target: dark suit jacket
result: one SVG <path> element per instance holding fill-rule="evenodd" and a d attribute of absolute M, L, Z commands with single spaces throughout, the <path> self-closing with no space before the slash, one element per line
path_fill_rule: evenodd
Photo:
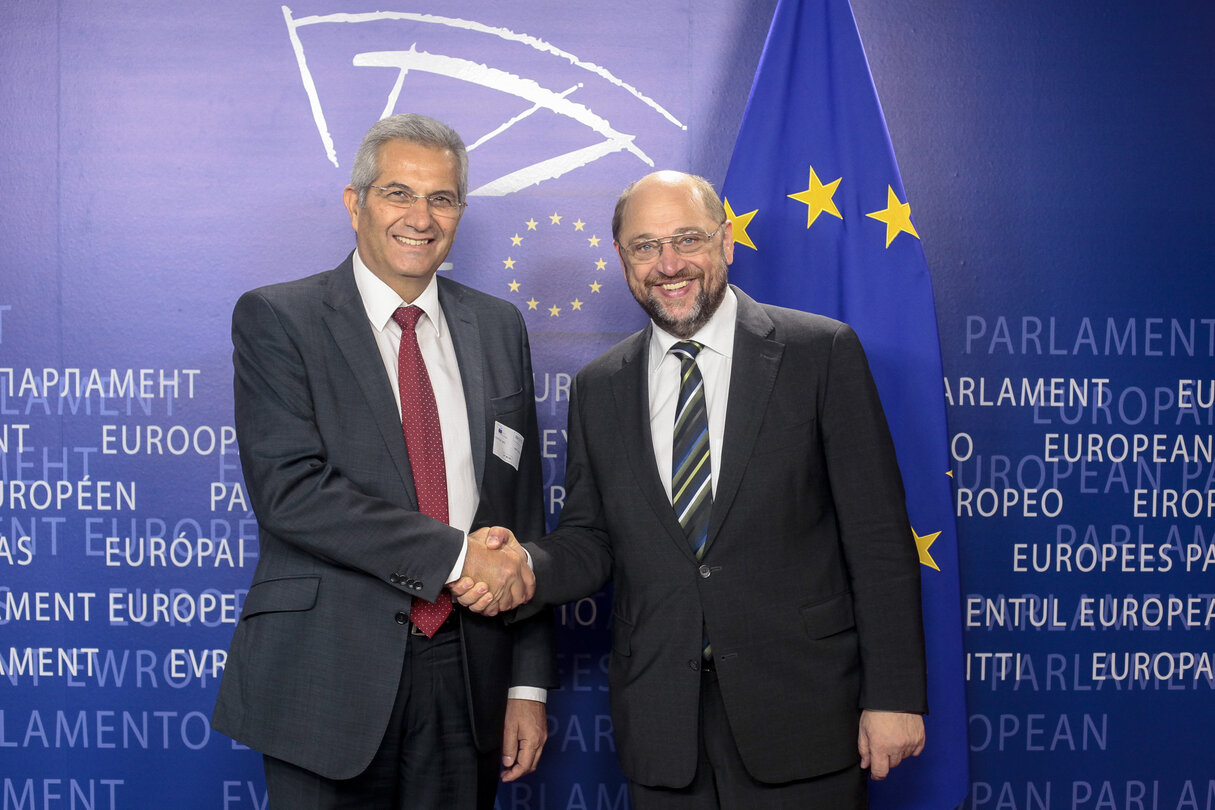
<path fill-rule="evenodd" d="M 696 766 L 702 625 L 708 630 L 730 725 L 747 770 L 759 781 L 782 782 L 838 770 L 856 762 L 860 709 L 927 711 L 918 562 L 888 428 L 859 341 L 848 325 L 819 316 L 758 304 L 736 289 L 739 305 L 722 459 L 705 554 L 698 563 L 674 515 L 657 472 L 649 425 L 647 362 L 650 327 L 621 342 L 577 374 L 570 405 L 565 503 L 557 531 L 530 547 L 542 601 L 555 604 L 588 595 L 614 580 L 610 696 L 622 767 L 627 778 L 646 785 L 683 786 L 691 781 Z"/>
<path fill-rule="evenodd" d="M 233 317 L 236 427 L 243 471 L 260 530 L 260 557 L 233 640 L 213 718 L 214 728 L 255 749 L 333 779 L 351 778 L 365 769 L 382 738 L 396 694 L 409 635 L 397 616 L 406 616 L 413 596 L 434 601 L 457 558 L 464 534 L 420 513 L 392 390 L 358 292 L 349 256 L 336 270 L 246 293 L 237 303 Z M 438 292 L 458 357 L 471 431 L 472 453 L 480 495 L 477 525 L 505 525 L 522 534 L 543 532 L 540 466 L 529 347 L 522 315 L 510 304 L 441 277 Z M 512 625 L 459 611 L 468 692 L 478 748 L 485 751 L 500 745 L 507 690 L 510 685 L 555 686 L 551 616 Z M 518 471 L 490 451 L 496 420 L 526 437 Z"/>

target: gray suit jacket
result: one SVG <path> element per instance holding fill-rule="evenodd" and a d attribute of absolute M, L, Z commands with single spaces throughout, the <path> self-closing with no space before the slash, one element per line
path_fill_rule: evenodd
<path fill-rule="evenodd" d="M 351 778 L 365 769 L 382 738 L 396 694 L 409 634 L 397 616 L 407 615 L 413 596 L 433 602 L 455 563 L 464 534 L 420 513 L 394 397 L 357 290 L 350 257 L 335 270 L 245 293 L 233 314 L 235 420 L 243 472 L 260 528 L 260 558 L 234 635 L 213 718 L 214 728 L 255 749 L 333 779 Z M 540 466 L 529 347 L 523 318 L 511 304 L 440 278 L 439 295 L 458 358 L 468 412 L 475 472 L 481 496 L 476 525 L 506 525 L 524 536 L 543 532 Z M 458 610 L 464 651 L 465 675 L 478 749 L 499 746 L 509 685 L 556 686 L 550 616 L 511 625 Z M 526 437 L 518 470 L 491 453 L 494 422 L 501 422 Z"/>
<path fill-rule="evenodd" d="M 610 695 L 622 767 L 627 778 L 646 785 L 684 786 L 695 773 L 702 626 L 708 630 L 730 725 L 747 770 L 761 782 L 784 782 L 837 770 L 856 762 L 860 709 L 927 711 L 918 563 L 892 443 L 862 348 L 849 326 L 824 317 L 758 304 L 738 290 L 739 307 L 722 458 L 705 555 L 697 561 L 673 513 L 657 472 L 650 433 L 647 374 L 648 328 L 630 337 L 588 365 L 576 378 L 570 406 L 565 504 L 557 531 L 529 547 L 534 558 L 539 599 L 554 604 L 589 595 L 612 579 L 614 586 Z"/>

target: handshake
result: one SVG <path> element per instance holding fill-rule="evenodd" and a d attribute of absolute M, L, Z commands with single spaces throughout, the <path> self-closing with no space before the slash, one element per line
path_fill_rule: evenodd
<path fill-rule="evenodd" d="M 494 616 L 503 611 L 509 611 L 529 601 L 535 594 L 535 577 L 527 561 L 526 553 L 510 530 L 500 527 L 487 527 L 470 534 L 468 538 L 468 548 L 461 577 L 447 585 L 453 597 L 462 605 L 479 614 Z"/>

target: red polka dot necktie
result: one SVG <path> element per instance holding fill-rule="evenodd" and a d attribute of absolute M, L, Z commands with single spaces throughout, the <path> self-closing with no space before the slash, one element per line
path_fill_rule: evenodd
<path fill-rule="evenodd" d="M 446 472 L 441 430 L 435 397 L 416 334 L 416 325 L 424 311 L 415 306 L 397 308 L 392 317 L 402 330 L 398 359 L 398 377 L 403 429 L 420 511 L 424 514 L 445 523 L 449 520 Z M 427 637 L 432 637 L 452 611 L 450 592 L 442 589 L 434 603 L 414 597 L 409 618 Z"/>

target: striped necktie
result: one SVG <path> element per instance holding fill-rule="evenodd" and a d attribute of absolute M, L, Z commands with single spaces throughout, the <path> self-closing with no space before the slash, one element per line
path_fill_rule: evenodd
<path fill-rule="evenodd" d="M 680 341 L 670 349 L 681 359 L 681 379 L 674 426 L 672 465 L 672 503 L 677 517 L 698 559 L 703 556 L 712 504 L 712 487 L 709 436 L 703 379 L 695 358 L 703 346 L 695 341 Z"/>

